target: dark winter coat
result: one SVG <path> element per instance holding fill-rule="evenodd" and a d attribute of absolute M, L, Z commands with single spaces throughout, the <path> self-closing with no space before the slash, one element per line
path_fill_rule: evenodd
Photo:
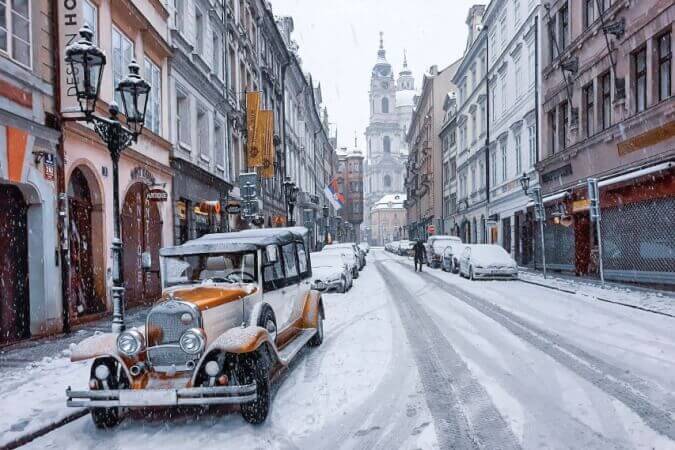
<path fill-rule="evenodd" d="M 414 256 L 416 259 L 423 260 L 426 252 L 425 248 L 422 242 L 421 241 L 417 241 L 415 245 L 413 247 L 414 252 Z"/>

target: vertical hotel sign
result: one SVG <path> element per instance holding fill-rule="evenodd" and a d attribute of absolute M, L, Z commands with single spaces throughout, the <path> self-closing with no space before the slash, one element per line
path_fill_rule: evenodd
<path fill-rule="evenodd" d="M 262 166 L 263 162 L 263 148 L 259 139 L 260 131 L 260 120 L 259 116 L 260 92 L 246 92 L 246 114 L 247 136 L 247 167 L 252 168 Z"/>
<path fill-rule="evenodd" d="M 274 115 L 272 110 L 264 110 L 259 112 L 259 121 L 262 125 L 262 129 L 259 137 L 263 151 L 263 160 L 261 174 L 261 178 L 266 179 L 270 179 L 274 177 L 274 147 L 273 143 L 274 129 Z"/>
<path fill-rule="evenodd" d="M 75 115 L 80 113 L 80 108 L 77 100 L 73 74 L 70 66 L 66 64 L 64 60 L 66 47 L 79 39 L 79 29 L 84 25 L 83 4 L 84 0 L 57 0 L 58 9 L 59 45 L 58 54 L 61 59 L 60 64 L 60 78 L 61 112 L 65 117 Z"/>

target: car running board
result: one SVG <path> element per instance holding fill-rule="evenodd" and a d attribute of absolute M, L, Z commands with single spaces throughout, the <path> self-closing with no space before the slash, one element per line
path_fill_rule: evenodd
<path fill-rule="evenodd" d="M 317 332 L 316 328 L 308 328 L 302 330 L 295 338 L 280 350 L 277 352 L 281 363 L 287 366 L 297 354 L 311 339 Z"/>

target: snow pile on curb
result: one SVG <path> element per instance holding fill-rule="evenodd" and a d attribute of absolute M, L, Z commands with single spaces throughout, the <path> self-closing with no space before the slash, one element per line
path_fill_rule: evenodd
<path fill-rule="evenodd" d="M 75 383 L 78 388 L 81 383 L 86 384 L 89 374 L 89 362 L 70 363 L 69 350 L 64 350 L 61 354 L 51 357 L 46 357 L 39 361 L 30 363 L 25 368 L 8 371 L 3 371 L 0 386 L 0 403 L 5 414 L 0 414 L 0 447 L 62 420 L 80 409 L 68 408 L 66 404 L 65 390 L 68 384 Z"/>

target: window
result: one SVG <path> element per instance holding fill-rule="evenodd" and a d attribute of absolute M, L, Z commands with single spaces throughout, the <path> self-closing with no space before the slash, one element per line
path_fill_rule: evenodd
<path fill-rule="evenodd" d="M 560 141 L 559 147 L 562 151 L 566 148 L 567 136 L 569 115 L 568 117 L 568 106 L 567 102 L 562 102 L 559 107 L 560 113 L 559 112 L 560 122 Z"/>
<path fill-rule="evenodd" d="M 501 47 L 502 51 L 505 47 L 506 49 L 507 41 L 507 22 L 506 13 L 504 12 L 500 18 L 499 21 L 500 33 Z"/>
<path fill-rule="evenodd" d="M 536 162 L 536 132 L 535 125 L 529 125 L 528 128 L 528 142 L 529 160 L 529 164 L 532 168 Z"/>
<path fill-rule="evenodd" d="M 210 159 L 209 137 L 208 116 L 207 112 L 201 108 L 197 108 L 197 136 L 198 140 L 197 144 L 199 149 L 200 158 L 208 162 Z"/>
<path fill-rule="evenodd" d="M 384 176 L 384 186 L 387 188 L 391 187 L 391 176 L 387 174 L 387 175 Z"/>
<path fill-rule="evenodd" d="M 299 272 L 303 277 L 307 275 L 308 269 L 307 258 L 307 254 L 305 250 L 304 244 L 300 243 L 296 243 L 297 248 L 298 258 Z"/>
<path fill-rule="evenodd" d="M 481 134 L 485 132 L 486 128 L 486 106 L 484 102 L 480 104 L 480 122 Z"/>
<path fill-rule="evenodd" d="M 384 136 L 383 139 L 383 150 L 385 154 L 389 154 L 391 151 L 391 142 L 389 136 Z"/>
<path fill-rule="evenodd" d="M 277 246 L 272 245 L 267 247 L 266 251 L 262 252 L 263 258 L 263 282 L 265 291 L 273 290 L 282 287 L 284 276 L 279 249 Z M 276 253 L 276 262 L 271 263 L 268 258 L 268 252 Z"/>
<path fill-rule="evenodd" d="M 521 20 L 520 13 L 520 0 L 513 0 L 514 21 L 516 25 L 520 23 L 520 18 Z"/>
<path fill-rule="evenodd" d="M 669 32 L 662 35 L 657 38 L 658 54 L 658 69 L 659 91 L 659 100 L 661 101 L 671 97 L 672 58 L 671 41 L 671 33 Z"/>
<path fill-rule="evenodd" d="M 491 102 L 492 120 L 493 124 L 496 120 L 496 116 L 497 106 L 496 101 L 497 103 L 497 97 L 496 86 L 493 86 L 491 90 Z"/>
<path fill-rule="evenodd" d="M 134 46 L 131 40 L 129 39 L 114 26 L 112 30 L 113 64 L 113 85 L 118 87 L 118 84 L 124 77 L 127 70 L 128 66 L 134 58 Z M 121 108 L 122 104 L 121 94 L 115 90 L 115 100 Z"/>
<path fill-rule="evenodd" d="M 229 47 L 228 54 L 229 67 L 228 76 L 228 85 L 229 89 L 235 90 L 237 81 L 236 76 L 236 72 L 235 55 L 233 47 Z"/>
<path fill-rule="evenodd" d="M 181 32 L 184 32 L 184 17 L 185 11 L 184 4 L 185 0 L 174 0 L 174 20 L 176 28 Z"/>
<path fill-rule="evenodd" d="M 96 44 L 98 43 L 98 11 L 96 6 L 88 0 L 85 0 L 82 5 L 83 17 L 83 23 L 89 26 L 93 33 L 93 43 Z M 0 4 L 3 2 L 0 0 Z"/>
<path fill-rule="evenodd" d="M 214 29 L 212 36 L 212 70 L 219 78 L 223 77 L 222 73 L 221 58 L 221 38 L 217 31 Z"/>
<path fill-rule="evenodd" d="M 476 183 L 477 182 L 476 177 L 476 167 L 475 163 L 471 165 L 471 191 L 472 193 L 476 192 L 477 188 Z"/>
<path fill-rule="evenodd" d="M 493 30 L 490 35 L 489 38 L 489 50 L 490 48 L 489 57 L 489 61 L 493 61 L 497 52 L 496 51 L 496 30 Z"/>
<path fill-rule="evenodd" d="M 515 94 L 517 99 L 519 99 L 522 93 L 522 74 L 520 56 L 514 60 L 515 66 Z"/>
<path fill-rule="evenodd" d="M 472 89 L 476 89 L 475 88 L 478 83 L 476 72 L 476 66 L 474 63 L 471 68 L 471 75 Z"/>
<path fill-rule="evenodd" d="M 552 62 L 557 56 L 556 35 L 556 27 L 555 16 L 551 16 L 550 20 L 548 24 L 549 40 L 549 54 Z"/>
<path fill-rule="evenodd" d="M 490 156 L 491 158 L 490 166 L 491 176 L 491 181 L 493 188 L 497 183 L 496 160 L 496 151 L 492 151 Z"/>
<path fill-rule="evenodd" d="M 148 99 L 148 103 L 146 113 L 145 124 L 147 128 L 157 134 L 161 133 L 161 72 L 159 67 L 146 57 L 144 60 L 144 67 L 145 79 L 149 83 L 151 88 Z"/>
<path fill-rule="evenodd" d="M 507 72 L 503 72 L 505 73 L 501 76 L 501 104 L 502 102 L 501 108 L 502 114 L 503 112 L 504 114 L 507 109 L 508 96 L 507 87 Z"/>
<path fill-rule="evenodd" d="M 477 139 L 478 134 L 477 129 L 477 125 L 476 114 L 474 110 L 472 113 L 471 111 L 471 123 L 472 143 L 474 143 Z"/>
<path fill-rule="evenodd" d="M 387 97 L 383 97 L 381 101 L 381 112 L 384 113 L 389 113 L 389 101 Z"/>
<path fill-rule="evenodd" d="M 535 50 L 533 42 L 528 42 L 528 77 L 530 86 L 534 85 L 536 77 L 535 70 Z"/>
<path fill-rule="evenodd" d="M 601 100 L 602 128 L 605 129 L 609 128 L 611 125 L 611 84 L 610 73 L 608 72 L 601 76 L 600 80 L 601 94 Z"/>
<path fill-rule="evenodd" d="M 635 75 L 634 90 L 636 112 L 640 112 L 646 110 L 647 98 L 647 86 L 646 53 L 646 48 L 643 48 L 634 53 L 633 57 L 634 71 Z"/>
<path fill-rule="evenodd" d="M 566 2 L 561 8 L 559 12 L 560 42 L 560 51 L 564 50 L 569 44 L 569 14 L 568 5 Z"/>
<path fill-rule="evenodd" d="M 507 144 L 505 139 L 504 141 L 502 141 L 500 145 L 501 149 L 501 180 L 502 182 L 506 181 L 507 175 Z"/>
<path fill-rule="evenodd" d="M 555 154 L 557 145 L 557 131 L 556 110 L 554 109 L 549 111 L 548 115 L 549 129 L 549 146 L 550 144 L 549 154 L 551 155 Z"/>
<path fill-rule="evenodd" d="M 225 156 L 224 133 L 224 128 L 222 123 L 215 121 L 214 124 L 214 143 L 215 161 L 218 168 L 225 171 Z"/>
<path fill-rule="evenodd" d="M 479 163 L 479 188 L 481 189 L 484 187 L 485 183 L 485 167 L 484 160 L 480 158 Z"/>
<path fill-rule="evenodd" d="M 293 281 L 293 279 L 298 277 L 298 268 L 296 262 L 296 251 L 294 242 L 283 246 L 282 250 L 285 272 L 287 280 Z"/>
<path fill-rule="evenodd" d="M 204 47 L 204 35 L 205 29 L 204 16 L 199 8 L 195 8 L 195 25 L 196 43 L 195 47 L 197 51 L 200 55 L 203 55 Z"/>
<path fill-rule="evenodd" d="M 515 139 L 515 149 L 516 175 L 520 174 L 522 170 L 522 156 L 521 139 L 521 135 L 519 131 L 515 136 L 514 141 Z"/>
<path fill-rule="evenodd" d="M 584 28 L 589 28 L 595 20 L 594 13 L 594 8 L 596 0 L 584 0 Z"/>
<path fill-rule="evenodd" d="M 593 83 L 591 82 L 583 88 L 583 98 L 584 106 L 583 110 L 584 118 L 584 124 L 586 136 L 589 137 L 593 135 L 594 131 L 594 100 Z"/>
<path fill-rule="evenodd" d="M 601 11 L 602 12 L 606 11 L 611 5 L 611 0 L 599 0 Z"/>
<path fill-rule="evenodd" d="M 31 2 L 28 0 L 0 0 L 0 51 L 5 52 L 15 61 L 27 67 L 31 67 L 31 13 L 30 8 Z"/>
<path fill-rule="evenodd" d="M 177 134 L 177 139 L 179 143 L 189 148 L 191 145 L 191 128 L 190 105 L 190 101 L 188 97 L 184 92 L 177 88 L 176 100 L 177 104 L 177 122 L 176 126 Z"/>

